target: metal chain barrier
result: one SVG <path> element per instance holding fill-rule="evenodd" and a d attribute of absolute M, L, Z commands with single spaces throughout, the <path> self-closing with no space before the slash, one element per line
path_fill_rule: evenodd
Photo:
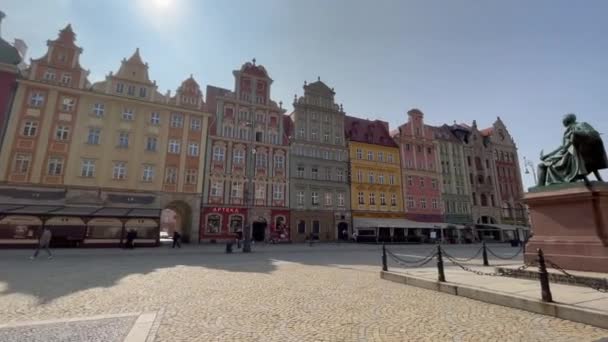
<path fill-rule="evenodd" d="M 403 262 L 406 263 L 419 263 L 420 261 L 420 259 L 425 259 L 434 257 L 436 253 L 436 251 L 435 249 L 431 249 L 430 254 L 429 252 L 426 256 L 422 257 L 418 260 L 411 261 L 407 260 L 404 258 L 400 257 L 395 253 L 394 253 L 389 250 L 387 250 L 388 253 L 392 253 L 393 254 Z"/>
<path fill-rule="evenodd" d="M 505 257 L 498 255 L 489 248 L 487 246 L 486 248 L 489 253 L 495 257 L 499 259 L 506 260 L 508 260 L 516 258 L 523 250 L 523 244 L 519 249 L 514 255 L 507 257 Z"/>
<path fill-rule="evenodd" d="M 417 267 L 421 267 L 425 265 L 434 260 L 436 254 L 435 252 L 421 260 L 415 261 L 417 262 L 407 261 L 403 259 L 402 259 L 393 253 L 387 250 L 387 255 L 394 261 L 398 264 L 405 267 L 415 268 Z"/>
<path fill-rule="evenodd" d="M 591 284 L 580 282 L 577 277 L 571 274 L 561 267 L 555 263 L 549 260 L 546 260 L 550 267 L 557 270 L 576 283 L 582 285 L 589 287 L 599 292 L 608 293 L 608 284 L 605 278 L 603 282 L 599 280 Z"/>
<path fill-rule="evenodd" d="M 485 276 L 507 276 L 512 273 L 513 273 L 527 269 L 530 266 L 525 264 L 516 269 L 508 271 L 504 270 L 501 273 L 497 272 L 486 272 L 475 270 L 471 268 L 461 264 L 454 258 L 449 254 L 444 251 L 444 254 L 448 260 L 465 271 L 473 273 L 478 275 Z"/>
<path fill-rule="evenodd" d="M 472 257 L 468 258 L 458 258 L 451 256 L 450 257 L 460 262 L 467 262 L 472 260 L 479 256 L 482 252 L 483 250 L 483 246 L 479 248 L 479 249 Z M 447 256 L 447 252 L 443 248 L 442 250 Z"/>

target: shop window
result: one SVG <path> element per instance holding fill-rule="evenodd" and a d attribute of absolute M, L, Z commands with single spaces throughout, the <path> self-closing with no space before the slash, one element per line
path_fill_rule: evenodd
<path fill-rule="evenodd" d="M 216 214 L 212 214 L 207 217 L 207 225 L 206 223 L 208 233 L 212 233 L 216 234 L 220 232 L 221 226 L 221 216 Z"/>

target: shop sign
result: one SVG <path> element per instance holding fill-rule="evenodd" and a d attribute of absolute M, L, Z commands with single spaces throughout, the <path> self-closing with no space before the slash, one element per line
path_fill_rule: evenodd
<path fill-rule="evenodd" d="M 213 207 L 212 209 L 211 207 L 211 212 L 219 213 L 238 214 L 243 214 L 243 209 L 241 208 L 237 208 L 231 207 L 233 208 L 227 207 Z"/>

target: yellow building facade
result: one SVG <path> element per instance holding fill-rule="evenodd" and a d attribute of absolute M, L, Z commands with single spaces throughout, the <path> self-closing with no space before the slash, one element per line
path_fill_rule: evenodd
<path fill-rule="evenodd" d="M 405 218 L 404 214 L 399 149 L 390 136 L 388 129 L 388 123 L 377 120 L 373 121 L 346 117 L 345 128 L 349 151 L 349 167 L 351 190 L 351 205 L 354 231 L 358 234 L 359 239 L 364 239 L 366 234 L 371 238 L 377 238 L 381 232 L 376 228 L 391 225 L 382 223 Z M 375 228 L 374 237 L 371 236 L 371 228 Z"/>
<path fill-rule="evenodd" d="M 80 67 L 79 59 L 82 49 L 75 45 L 75 35 L 69 24 L 54 41 L 49 41 L 47 55 L 33 61 L 19 82 L 0 156 L 0 202 L 31 207 L 19 209 L 26 214 L 36 206 L 76 206 L 106 210 L 107 218 L 96 217 L 94 212 L 81 209 L 82 215 L 67 215 L 61 219 L 61 226 L 83 226 L 77 239 L 82 243 L 97 244 L 122 242 L 125 228 L 157 227 L 159 218 L 149 213 L 170 207 L 181 216 L 181 231 L 185 239 L 197 239 L 209 114 L 206 111 L 201 90 L 192 76 L 184 81 L 173 96 L 169 92 L 161 95 L 155 82 L 149 79 L 147 63 L 143 62 L 138 50 L 128 59 L 123 59 L 117 73 L 110 72 L 103 81 L 92 84 L 87 80 L 88 71 Z M 11 215 L 0 221 L 0 230 L 10 229 L 10 224 L 20 220 L 25 223 L 11 234 L 33 237 L 27 227 L 41 224 Z M 157 242 L 158 232 L 142 228 L 139 236 L 143 242 Z M 44 214 L 54 221 L 56 215 L 69 209 L 55 208 Z M 0 231 L 0 240 L 11 236 Z M 75 231 L 72 227 L 64 231 Z"/>

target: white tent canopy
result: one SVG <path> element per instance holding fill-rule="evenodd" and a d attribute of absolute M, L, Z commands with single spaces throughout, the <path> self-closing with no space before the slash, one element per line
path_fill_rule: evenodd
<path fill-rule="evenodd" d="M 453 224 L 445 223 L 419 222 L 405 219 L 395 218 L 354 218 L 354 227 L 357 228 L 411 228 L 434 229 L 457 228 L 463 228 L 463 226 Z"/>

